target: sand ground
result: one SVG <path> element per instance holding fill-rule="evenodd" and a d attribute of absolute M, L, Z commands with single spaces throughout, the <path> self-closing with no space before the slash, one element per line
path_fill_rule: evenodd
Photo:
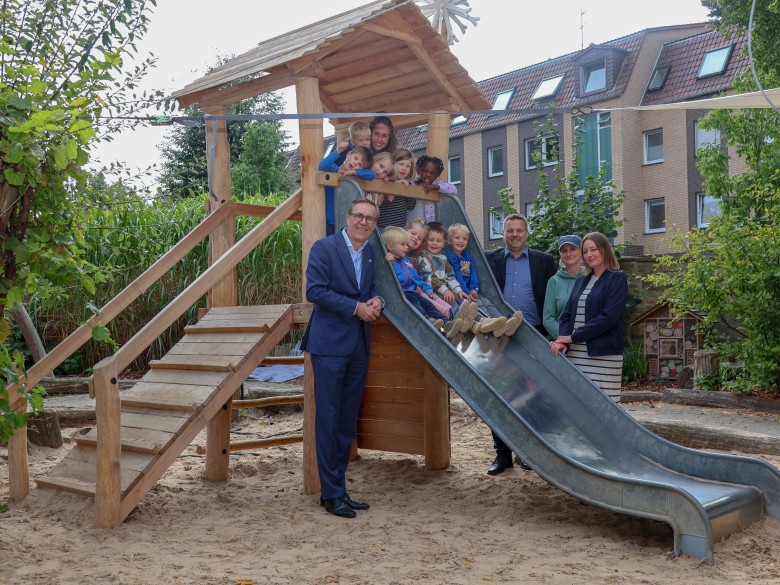
<path fill-rule="evenodd" d="M 351 495 L 372 505 L 352 521 L 328 516 L 319 505 L 317 497 L 303 495 L 300 444 L 231 455 L 231 480 L 216 484 L 203 479 L 203 458 L 195 454 L 195 445 L 205 443 L 205 433 L 198 437 L 120 527 L 109 531 L 92 528 L 92 501 L 83 498 L 41 489 L 0 517 L 0 585 L 106 584 L 330 584 L 439 584 L 543 583 L 556 585 L 585 583 L 646 584 L 683 583 L 693 585 L 780 583 L 780 520 L 764 519 L 716 545 L 716 563 L 672 555 L 672 531 L 664 524 L 613 513 L 582 503 L 547 484 L 536 473 L 514 469 L 494 478 L 484 473 L 493 457 L 489 429 L 471 412 L 459 412 L 452 417 L 452 466 L 444 472 L 426 472 L 421 457 L 364 451 L 348 470 Z M 235 439 L 294 432 L 302 428 L 302 412 L 289 409 L 277 412 L 261 411 L 235 425 Z M 31 447 L 32 476 L 46 472 L 71 446 L 56 450 Z M 0 501 L 7 501 L 8 475 L 6 452 L 0 448 Z M 779 468 L 780 457 L 760 456 Z"/>

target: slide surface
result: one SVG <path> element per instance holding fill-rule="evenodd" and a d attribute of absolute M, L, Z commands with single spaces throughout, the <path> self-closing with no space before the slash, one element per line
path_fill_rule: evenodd
<path fill-rule="evenodd" d="M 668 522 L 674 530 L 674 551 L 713 561 L 713 543 L 767 514 L 780 518 L 780 470 L 757 459 L 696 451 L 670 442 L 646 430 L 565 358 L 552 355 L 547 341 L 525 322 L 511 338 L 463 334 L 448 342 L 405 300 L 377 235 L 371 237 L 375 253 L 376 287 L 385 300 L 385 315 L 419 352 L 481 418 L 495 432 L 546 481 L 577 498 L 610 510 Z M 480 281 L 480 293 L 508 315 L 513 311 L 503 300 L 480 248 L 472 236 L 469 246 Z M 473 230 L 458 199 L 443 194 L 438 211 L 444 225 L 463 223 Z M 358 184 L 343 179 L 337 195 L 337 208 L 343 216 L 347 202 L 362 194 Z"/>

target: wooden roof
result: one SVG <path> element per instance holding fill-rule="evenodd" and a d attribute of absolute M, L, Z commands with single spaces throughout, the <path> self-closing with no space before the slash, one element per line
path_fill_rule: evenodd
<path fill-rule="evenodd" d="M 298 77 L 318 77 L 320 85 L 320 98 L 326 112 L 421 112 L 486 109 L 490 107 L 480 89 L 450 51 L 446 42 L 432 27 L 415 3 L 406 0 L 378 0 L 366 5 L 263 42 L 256 47 L 216 68 L 172 95 L 183 107 L 196 103 L 202 107 L 228 104 L 293 85 Z M 394 117 L 395 127 L 406 127 L 426 122 L 427 115 Z M 349 117 L 331 121 L 335 124 L 350 122 Z"/>

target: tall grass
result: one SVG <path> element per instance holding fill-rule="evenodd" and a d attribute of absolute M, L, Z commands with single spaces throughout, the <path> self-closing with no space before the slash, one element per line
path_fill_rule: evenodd
<path fill-rule="evenodd" d="M 157 201 L 151 204 L 134 199 L 108 210 L 92 210 L 85 213 L 87 260 L 106 271 L 109 281 L 99 286 L 95 296 L 89 296 L 83 289 L 74 287 L 57 299 L 45 303 L 32 301 L 30 311 L 40 331 L 46 347 L 53 347 L 92 315 L 88 305 L 103 306 L 194 228 L 205 216 L 204 200 L 191 198 L 177 201 Z M 299 222 L 285 222 L 237 266 L 239 304 L 256 305 L 300 302 L 302 275 L 301 227 Z M 208 266 L 208 240 L 200 244 L 108 325 L 112 339 L 121 346 L 201 274 Z M 134 371 L 146 370 L 149 360 L 161 358 L 182 337 L 184 327 L 196 320 L 198 308 L 206 306 L 205 296 L 191 307 L 129 367 Z M 94 363 L 112 353 L 112 349 L 104 343 L 90 341 L 67 363 L 71 371 L 88 371 Z M 276 207 L 285 199 L 284 195 L 246 197 L 244 202 Z M 236 239 L 240 239 L 262 219 L 241 217 L 237 221 Z"/>

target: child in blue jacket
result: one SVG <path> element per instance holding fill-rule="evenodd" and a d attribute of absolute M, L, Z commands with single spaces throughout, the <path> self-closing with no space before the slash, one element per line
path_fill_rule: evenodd
<path fill-rule="evenodd" d="M 341 155 L 335 147 L 321 162 L 318 167 L 320 171 L 338 172 L 339 176 L 356 176 L 361 179 L 369 181 L 373 180 L 376 176 L 371 167 L 373 163 L 373 156 L 368 148 L 356 145 L 346 156 L 343 163 L 339 166 L 335 163 Z M 325 187 L 326 227 L 326 236 L 335 233 L 335 192 L 333 187 Z"/>

